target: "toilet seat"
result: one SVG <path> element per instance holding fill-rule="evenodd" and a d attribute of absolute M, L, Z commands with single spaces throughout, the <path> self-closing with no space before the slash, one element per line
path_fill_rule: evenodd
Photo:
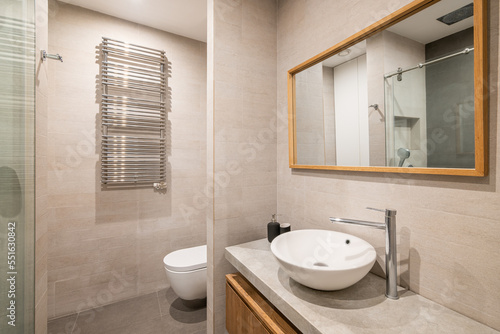
<path fill-rule="evenodd" d="M 201 246 L 194 247 L 178 250 L 170 253 L 164 257 L 163 261 L 166 269 L 175 272 L 186 272 L 206 268 L 207 266 L 207 248 L 206 244 Z"/>

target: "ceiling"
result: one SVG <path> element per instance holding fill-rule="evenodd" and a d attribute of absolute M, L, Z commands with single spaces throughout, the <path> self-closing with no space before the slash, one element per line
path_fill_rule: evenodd
<path fill-rule="evenodd" d="M 60 1 L 78 6 L 158 29 L 201 41 L 207 42 L 207 0 L 85 0 L 60 0 Z M 472 17 L 452 26 L 447 26 L 437 21 L 436 18 L 473 1 L 471 0 L 444 0 L 388 29 L 401 35 L 425 44 L 466 28 L 472 26 Z M 352 54 L 350 58 L 356 55 Z"/>
<path fill-rule="evenodd" d="M 327 59 L 322 62 L 322 66 L 329 67 L 334 67 L 365 54 L 366 54 L 366 40 L 364 40 L 349 48 L 350 52 L 348 55 L 344 56 L 338 56 L 340 55 L 333 56 Z"/>
<path fill-rule="evenodd" d="M 144 25 L 183 36 L 205 42 L 207 41 L 207 0 L 59 0 L 65 3 L 71 4 Z"/>
<path fill-rule="evenodd" d="M 450 26 L 436 20 L 440 17 L 464 6 L 472 2 L 474 0 L 443 0 L 387 29 L 388 30 L 421 43 L 426 44 L 437 40 L 473 26 L 473 16 Z"/>
<path fill-rule="evenodd" d="M 416 41 L 422 44 L 426 44 L 440 39 L 468 28 L 473 27 L 473 16 L 450 26 L 436 20 L 438 18 L 464 6 L 472 2 L 474 0 L 443 0 L 435 4 L 408 18 L 388 28 L 387 30 Z M 351 52 L 348 56 L 343 57 L 333 56 L 322 62 L 323 66 L 333 67 L 360 56 L 366 53 L 366 41 L 362 41 L 350 48 Z"/>

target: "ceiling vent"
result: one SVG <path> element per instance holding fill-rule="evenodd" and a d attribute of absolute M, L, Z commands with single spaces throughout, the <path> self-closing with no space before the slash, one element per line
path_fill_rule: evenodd
<path fill-rule="evenodd" d="M 437 18 L 437 20 L 448 25 L 451 25 L 461 21 L 472 16 L 473 16 L 473 3 L 471 3 L 467 5 L 449 13 L 441 17 Z"/>

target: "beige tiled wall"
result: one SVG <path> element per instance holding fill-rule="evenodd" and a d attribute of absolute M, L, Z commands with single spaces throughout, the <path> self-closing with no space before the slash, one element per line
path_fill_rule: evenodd
<path fill-rule="evenodd" d="M 47 303 L 48 297 L 47 282 L 48 278 L 47 265 L 48 227 L 48 217 L 47 168 L 47 133 L 48 97 L 49 93 L 48 80 L 48 62 L 43 62 L 37 56 L 36 63 L 36 75 L 35 79 L 36 87 L 36 136 L 35 140 L 36 144 L 35 152 L 36 156 L 35 205 L 35 312 L 35 334 L 43 334 L 47 333 L 47 316 L 48 312 Z M 40 50 L 48 50 L 48 24 L 47 20 L 48 4 L 47 0 L 36 0 L 36 55 L 40 55 Z"/>
<path fill-rule="evenodd" d="M 378 262 L 382 263 L 384 248 L 384 234 L 361 227 L 332 226 L 327 219 L 331 216 L 335 216 L 374 220 L 382 220 L 380 213 L 364 210 L 366 206 L 397 209 L 400 283 L 428 298 L 495 328 L 500 330 L 500 291 L 497 287 L 497 279 L 500 275 L 500 265 L 491 258 L 500 248 L 500 193 L 498 189 L 500 177 L 496 170 L 499 163 L 498 144 L 498 80 L 499 10 L 497 1 L 491 1 L 489 10 L 490 94 L 490 176 L 483 178 L 408 175 L 323 171 L 292 170 L 288 168 L 288 134 L 286 128 L 278 130 L 278 212 L 284 215 L 281 220 L 292 224 L 292 228 L 314 227 L 345 231 L 364 238 L 373 244 L 378 252 Z M 286 71 L 309 58 L 339 42 L 411 1 L 340 1 L 320 0 L 314 1 L 278 0 L 278 48 L 277 115 L 283 118 L 287 111 Z"/>
<path fill-rule="evenodd" d="M 208 187 L 213 187 L 214 181 L 209 178 L 213 176 L 214 168 L 214 77 L 214 19 L 215 8 L 214 0 L 207 0 L 207 168 L 206 172 L 207 178 L 207 195 L 206 200 L 207 248 L 207 333 L 214 333 L 214 276 L 215 272 L 214 255 L 215 246 L 214 235 L 214 201 L 213 190 L 208 192 Z"/>
<path fill-rule="evenodd" d="M 334 165 L 336 162 L 336 149 L 335 126 L 335 109 L 334 86 L 334 72 L 333 68 L 324 66 L 322 71 L 323 73 L 323 92 L 324 126 L 325 158 L 324 160 L 326 165 Z"/>
<path fill-rule="evenodd" d="M 213 175 L 213 187 L 214 199 L 208 202 L 213 212 L 207 221 L 213 243 L 209 242 L 208 333 L 224 333 L 225 323 L 225 303 L 224 274 L 236 271 L 224 258 L 224 248 L 228 246 L 265 237 L 267 223 L 276 209 L 276 28 L 276 2 L 267 0 L 212 0 L 207 2 L 209 7 L 208 70 L 208 90 L 213 99 L 209 98 L 208 117 L 213 122 L 208 126 L 213 136 L 213 144 L 208 155 L 209 177 Z"/>
<path fill-rule="evenodd" d="M 324 122 L 324 103 L 323 88 L 324 82 L 322 65 L 321 63 L 311 67 L 297 75 L 295 80 L 296 90 L 296 125 L 297 143 L 296 147 L 297 155 L 297 164 L 325 165 L 326 156 L 325 139 L 326 136 Z"/>
<path fill-rule="evenodd" d="M 206 181 L 206 44 L 201 42 L 157 30 L 70 5 L 50 0 L 49 5 L 49 51 L 63 55 L 64 63 L 51 61 L 49 79 L 48 148 L 47 154 L 48 172 L 46 185 L 49 211 L 48 228 L 48 317 L 52 318 L 168 287 L 162 261 L 163 257 L 170 251 L 206 243 L 205 208 L 197 206 L 196 198 L 203 192 Z M 168 189 L 166 193 L 155 192 L 152 187 L 108 190 L 101 189 L 98 139 L 100 135 L 98 98 L 100 93 L 98 82 L 99 69 L 97 49 L 103 36 L 166 51 L 171 71 L 167 84 L 171 90 L 171 109 L 168 113 L 169 126 L 168 141 Z"/>

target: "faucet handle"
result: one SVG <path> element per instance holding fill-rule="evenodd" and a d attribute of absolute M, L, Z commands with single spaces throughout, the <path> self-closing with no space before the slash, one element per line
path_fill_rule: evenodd
<path fill-rule="evenodd" d="M 393 209 L 384 209 L 386 210 L 369 207 L 366 207 L 366 209 L 382 212 L 383 212 L 387 215 L 386 216 L 392 217 L 395 216 L 397 211 Z"/>
<path fill-rule="evenodd" d="M 376 211 L 383 212 L 387 211 L 385 210 L 379 209 L 371 207 L 366 207 L 366 209 Z"/>

